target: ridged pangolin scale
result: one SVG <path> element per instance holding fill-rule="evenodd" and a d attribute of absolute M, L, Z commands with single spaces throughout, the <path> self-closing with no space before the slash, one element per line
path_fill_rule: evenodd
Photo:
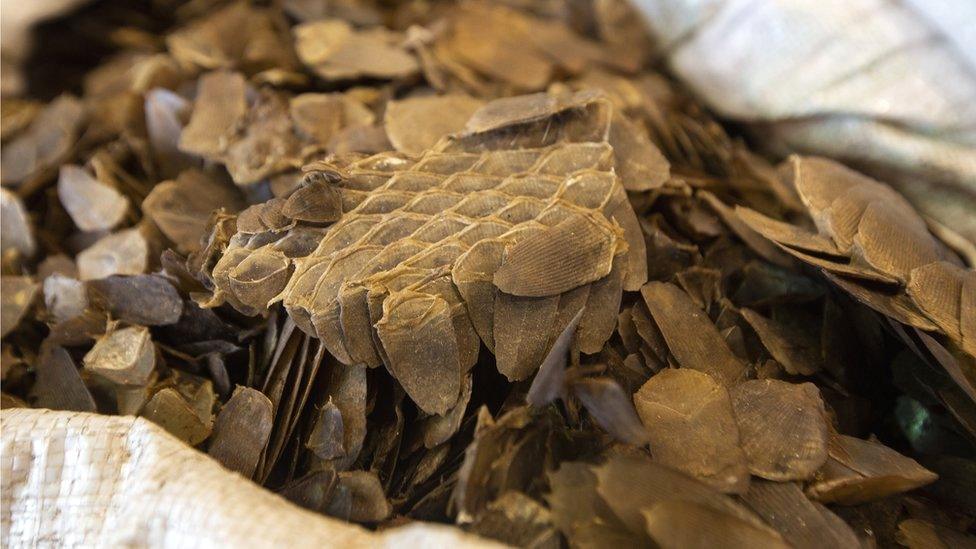
<path fill-rule="evenodd" d="M 238 219 L 236 234 L 212 272 L 219 295 L 244 312 L 260 312 L 279 299 L 300 328 L 320 338 L 332 354 L 344 364 L 384 365 L 421 409 L 432 414 L 445 414 L 457 401 L 464 376 L 477 362 L 481 342 L 495 354 L 498 370 L 514 381 L 532 375 L 561 331 L 580 309 L 584 309 L 577 338 L 582 352 L 598 352 L 613 331 L 623 289 L 637 291 L 646 280 L 647 266 L 642 233 L 625 191 L 613 170 L 613 149 L 607 142 L 612 105 L 599 94 L 586 91 L 564 96 L 537 94 L 491 102 L 473 115 L 464 132 L 447 138 L 417 158 L 388 152 L 359 159 L 333 159 L 308 166 L 305 185 L 288 198 L 277 198 L 244 211 Z"/>

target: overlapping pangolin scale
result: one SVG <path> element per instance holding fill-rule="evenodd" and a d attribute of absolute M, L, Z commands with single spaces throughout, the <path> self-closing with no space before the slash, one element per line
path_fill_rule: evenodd
<path fill-rule="evenodd" d="M 428 413 L 445 413 L 457 400 L 463 375 L 477 362 L 480 340 L 495 354 L 499 371 L 512 379 L 523 379 L 533 372 L 562 328 L 585 305 L 578 341 L 585 352 L 596 352 L 612 333 L 622 289 L 638 289 L 647 275 L 639 226 L 622 187 L 612 170 L 614 152 L 606 142 L 560 143 L 540 148 L 478 152 L 429 152 L 415 160 L 383 153 L 337 168 L 343 213 L 309 255 L 292 259 L 294 267 L 280 296 L 291 318 L 306 332 L 315 334 L 340 361 L 349 364 L 385 365 L 415 402 Z M 540 254 L 526 253 L 526 266 L 507 279 L 530 291 L 515 295 L 499 291 L 495 275 L 514 244 L 534 236 L 541 242 Z M 575 246 L 564 246 L 577 238 L 593 253 L 579 257 Z M 547 242 L 562 242 L 566 252 L 545 249 Z"/>

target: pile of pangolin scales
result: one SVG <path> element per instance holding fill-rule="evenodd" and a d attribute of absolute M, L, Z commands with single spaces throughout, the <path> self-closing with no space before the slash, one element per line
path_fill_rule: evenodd
<path fill-rule="evenodd" d="M 976 498 L 976 275 L 891 188 L 825 158 L 791 157 L 777 168 L 725 132 L 682 88 L 654 69 L 655 52 L 631 6 L 620 0 L 466 1 L 103 2 L 41 28 L 27 68 L 31 92 L 2 102 L 2 404 L 143 416 L 243 475 L 314 511 L 378 527 L 416 519 L 449 523 L 518 546 L 806 547 L 959 547 L 971 543 Z"/>

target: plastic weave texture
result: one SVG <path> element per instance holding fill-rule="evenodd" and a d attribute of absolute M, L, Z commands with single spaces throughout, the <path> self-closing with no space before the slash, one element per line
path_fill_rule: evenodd
<path fill-rule="evenodd" d="M 142 418 L 11 408 L 0 413 L 2 429 L 0 542 L 5 547 L 374 547 L 434 546 L 468 548 L 501 547 L 447 526 L 418 523 L 374 533 L 357 526 L 301 509 L 232 472 Z"/>

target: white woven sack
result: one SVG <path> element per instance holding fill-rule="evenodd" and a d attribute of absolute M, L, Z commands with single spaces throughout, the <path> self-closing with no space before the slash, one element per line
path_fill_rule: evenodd
<path fill-rule="evenodd" d="M 834 157 L 870 172 L 896 186 L 926 214 L 976 243 L 976 3 L 971 0 L 635 0 L 678 76 L 720 115 L 755 125 L 758 134 L 779 152 L 792 151 Z"/>
<path fill-rule="evenodd" d="M 402 547 L 488 548 L 503 547 L 449 526 L 418 523 L 374 533 L 348 523 L 306 511 L 234 473 L 224 470 L 216 461 L 191 448 L 156 425 L 141 418 L 13 408 L 0 413 L 0 517 L 0 545 L 6 548 L 33 547 L 163 547 L 178 548 L 209 547 L 313 547 L 317 548 Z"/>

